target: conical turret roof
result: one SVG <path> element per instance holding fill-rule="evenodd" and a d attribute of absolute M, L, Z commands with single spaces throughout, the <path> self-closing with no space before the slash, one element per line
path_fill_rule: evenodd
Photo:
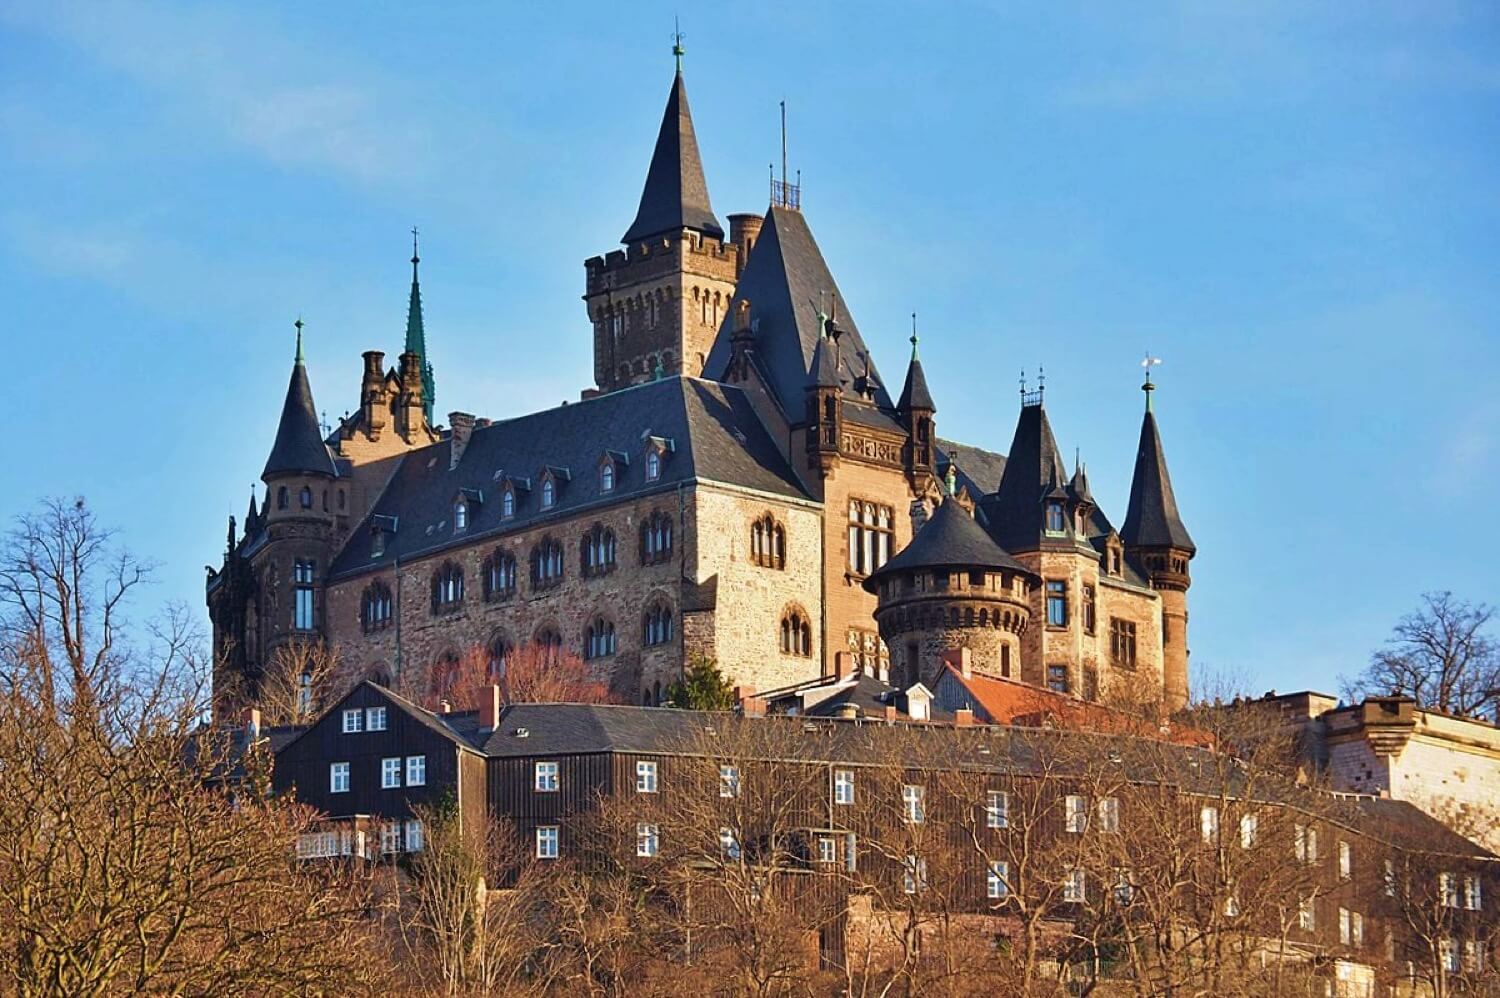
<path fill-rule="evenodd" d="M 1038 403 L 1022 407 L 997 493 L 983 501 L 983 509 L 987 524 L 996 541 L 1008 550 L 1020 551 L 1033 550 L 1039 546 L 1045 532 L 1044 498 L 1065 498 L 1068 478 L 1044 407 Z"/>
<path fill-rule="evenodd" d="M 673 81 L 635 220 L 622 238 L 622 242 L 630 244 L 661 234 L 689 229 L 720 239 L 724 238 L 724 232 L 712 210 L 682 75 L 680 68 Z"/>
<path fill-rule="evenodd" d="M 298 349 L 283 406 L 273 447 L 262 474 L 262 480 L 269 482 L 274 476 L 294 474 L 313 474 L 336 477 L 336 471 L 330 454 L 323 440 L 302 355 L 299 328 Z"/>
<path fill-rule="evenodd" d="M 872 592 L 878 590 L 878 580 L 893 573 L 938 568 L 958 569 L 1002 569 L 1030 574 L 1028 569 L 998 545 L 957 501 L 947 497 L 938 507 L 926 524 L 919 529 L 911 542 L 865 580 L 865 588 Z"/>
<path fill-rule="evenodd" d="M 1148 408 L 1143 419 L 1127 513 L 1119 535 L 1126 546 L 1173 547 L 1195 554 L 1196 548 L 1179 514 L 1154 413 Z"/>
<path fill-rule="evenodd" d="M 897 406 L 900 411 L 909 412 L 915 409 L 924 409 L 935 412 L 935 406 L 928 388 L 924 372 L 917 349 L 917 338 L 915 334 L 911 337 L 912 353 L 904 385 Z"/>

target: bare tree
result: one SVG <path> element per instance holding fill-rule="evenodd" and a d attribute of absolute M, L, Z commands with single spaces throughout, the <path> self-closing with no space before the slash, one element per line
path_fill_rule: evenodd
<path fill-rule="evenodd" d="M 571 702 L 576 703 L 609 703 L 614 701 L 607 685 L 593 676 L 587 663 L 576 654 L 531 643 L 509 650 L 502 663 L 495 660 L 490 650 L 482 646 L 472 646 L 455 659 L 436 664 L 418 689 L 404 691 L 424 706 L 435 710 L 443 700 L 460 709 L 478 707 L 480 694 L 491 684 L 499 683 L 505 703 Z"/>
<path fill-rule="evenodd" d="M 1421 607 L 1398 620 L 1386 647 L 1374 653 L 1364 673 L 1344 683 L 1346 694 L 1354 699 L 1370 695 L 1405 695 L 1414 697 L 1420 706 L 1456 714 L 1497 716 L 1500 705 L 1500 643 L 1488 632 L 1495 608 L 1483 603 L 1472 603 L 1455 597 L 1450 591 L 1423 593 Z"/>

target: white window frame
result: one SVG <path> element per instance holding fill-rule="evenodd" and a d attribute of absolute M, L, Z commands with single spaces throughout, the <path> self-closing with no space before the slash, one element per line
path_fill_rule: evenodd
<path fill-rule="evenodd" d="M 387 730 L 387 709 L 383 706 L 365 708 L 365 729 L 371 732 Z"/>
<path fill-rule="evenodd" d="M 734 798 L 739 796 L 741 791 L 739 766 L 729 765 L 719 765 L 719 797 L 724 798 Z"/>
<path fill-rule="evenodd" d="M 1300 928 L 1305 931 L 1311 932 L 1316 930 L 1316 911 L 1313 897 L 1301 899 L 1298 905 L 1298 923 Z"/>
<path fill-rule="evenodd" d="M 1207 844 L 1216 844 L 1219 837 L 1219 810 L 1216 806 L 1206 805 L 1201 808 L 1200 815 L 1200 827 L 1202 841 Z"/>
<path fill-rule="evenodd" d="M 1008 791 L 988 790 L 986 798 L 985 817 L 986 827 L 992 829 L 1003 829 L 1008 828 Z"/>
<path fill-rule="evenodd" d="M 1240 820 L 1240 843 L 1242 848 L 1247 850 L 1255 846 L 1258 839 L 1258 816 L 1254 814 L 1243 814 Z"/>
<path fill-rule="evenodd" d="M 559 764 L 554 761 L 539 761 L 534 764 L 534 791 L 545 793 L 554 793 L 559 791 Z"/>
<path fill-rule="evenodd" d="M 414 853 L 423 851 L 425 842 L 423 823 L 418 819 L 407 819 L 404 824 L 405 840 L 405 848 L 407 852 Z"/>
<path fill-rule="evenodd" d="M 1079 867 L 1068 871 L 1063 883 L 1063 902 L 1068 903 L 1085 903 L 1087 899 L 1086 876 L 1085 871 Z"/>
<path fill-rule="evenodd" d="M 1350 945 L 1351 929 L 1350 911 L 1346 908 L 1338 907 L 1338 916 L 1339 940 L 1341 945 L 1346 946 Z"/>
<path fill-rule="evenodd" d="M 560 835 L 559 826 L 555 825 L 537 826 L 535 831 L 536 857 L 540 859 L 554 860 L 560 857 Z"/>
<path fill-rule="evenodd" d="M 1008 869 L 1008 861 L 993 861 L 986 864 L 986 885 L 987 898 L 993 900 L 1003 900 L 1009 896 Z"/>
<path fill-rule="evenodd" d="M 1347 840 L 1340 839 L 1338 843 L 1338 868 L 1339 878 L 1346 881 L 1352 879 L 1352 846 Z"/>
<path fill-rule="evenodd" d="M 658 765 L 656 761 L 638 760 L 636 764 L 636 793 L 658 793 Z"/>
<path fill-rule="evenodd" d="M 835 770 L 834 779 L 834 803 L 843 806 L 853 805 L 855 794 L 855 774 L 853 770 L 841 769 Z"/>
<path fill-rule="evenodd" d="M 925 787 L 921 785 L 907 784 L 902 787 L 902 799 L 904 820 L 909 824 L 921 824 L 925 822 Z"/>
<path fill-rule="evenodd" d="M 1464 908 L 1473 911 L 1482 911 L 1482 886 L 1480 877 L 1476 875 L 1465 875 L 1463 882 L 1463 894 Z"/>
<path fill-rule="evenodd" d="M 828 836 L 819 836 L 818 841 L 818 863 L 823 864 L 833 864 L 837 862 L 837 847 L 836 840 Z"/>
<path fill-rule="evenodd" d="M 380 827 L 380 845 L 381 853 L 387 855 L 401 852 L 403 847 L 402 824 L 398 821 L 384 821 Z"/>
<path fill-rule="evenodd" d="M 346 761 L 330 763 L 329 774 L 329 781 L 330 793 L 349 793 L 351 780 L 350 763 Z"/>
<path fill-rule="evenodd" d="M 1081 795 L 1071 794 L 1065 796 L 1065 832 L 1072 834 L 1080 834 L 1085 831 L 1087 820 L 1087 812 L 1086 799 Z"/>
<path fill-rule="evenodd" d="M 643 858 L 655 858 L 659 853 L 660 840 L 659 824 L 641 822 L 636 824 L 637 840 L 636 856 Z"/>
<path fill-rule="evenodd" d="M 381 789 L 393 789 L 402 787 L 401 777 L 403 770 L 403 761 L 401 757 L 386 757 L 381 759 Z"/>
<path fill-rule="evenodd" d="M 363 723 L 364 713 L 362 709 L 344 709 L 342 719 L 342 733 L 346 734 L 363 732 L 364 727 Z"/>
<path fill-rule="evenodd" d="M 927 886 L 927 867 L 925 859 L 908 853 L 903 863 L 903 893 L 913 895 L 925 890 Z"/>
<path fill-rule="evenodd" d="M 742 848 L 736 831 L 732 828 L 726 826 L 719 828 L 719 837 L 720 851 L 723 856 L 731 861 L 739 861 L 742 855 Z"/>
<path fill-rule="evenodd" d="M 1120 829 L 1120 800 L 1115 797 L 1104 797 L 1097 801 L 1098 818 L 1100 831 L 1106 833 L 1118 833 Z"/>
<path fill-rule="evenodd" d="M 405 785 L 409 787 L 425 786 L 426 768 L 425 754 L 406 756 Z"/>
<path fill-rule="evenodd" d="M 1439 873 L 1439 896 L 1444 907 L 1457 909 L 1461 907 L 1461 899 L 1457 879 L 1455 875 L 1447 871 Z"/>

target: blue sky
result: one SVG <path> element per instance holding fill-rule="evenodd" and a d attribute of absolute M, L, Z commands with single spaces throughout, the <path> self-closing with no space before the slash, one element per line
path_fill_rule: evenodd
<path fill-rule="evenodd" d="M 305 316 L 313 391 L 332 417 L 356 405 L 361 349 L 398 350 L 405 316 L 410 225 L 423 227 L 423 289 L 440 405 L 501 418 L 573 398 L 592 376 L 581 261 L 613 248 L 632 217 L 671 77 L 671 18 L 682 13 L 691 100 L 716 212 L 763 210 L 783 97 L 808 218 L 888 379 L 899 377 L 914 309 L 942 434 L 1003 451 L 1014 428 L 1018 371 L 1046 364 L 1048 410 L 1063 448 L 1081 448 L 1105 511 L 1122 521 L 1141 409 L 1139 357 L 1162 355 L 1157 404 L 1179 501 L 1199 547 L 1191 596 L 1193 663 L 1249 690 L 1335 687 L 1337 673 L 1354 671 L 1425 588 L 1499 602 L 1490 524 L 1500 481 L 1500 10 L 1492 4 L 942 4 L 698 4 L 78 4 L 10 0 L 0 5 L 0 300 L 5 301 L 8 419 L 0 471 L 0 518 L 48 494 L 83 494 L 134 550 L 161 564 L 142 610 L 171 599 L 201 607 L 203 564 L 220 560 L 227 514 L 240 515 L 271 440 L 292 352 L 291 320 Z"/>

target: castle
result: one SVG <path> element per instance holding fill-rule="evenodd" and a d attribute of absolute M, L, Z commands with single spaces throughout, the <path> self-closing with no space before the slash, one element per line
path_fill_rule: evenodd
<path fill-rule="evenodd" d="M 406 341 L 394 368 L 375 349 L 362 354 L 358 408 L 328 433 L 319 426 L 300 339 L 275 439 L 241 530 L 231 517 L 224 561 L 206 580 L 219 686 L 252 698 L 274 654 L 287 643 L 326 642 L 362 674 L 386 683 L 409 679 L 483 647 L 497 676 L 521 645 L 575 651 L 620 700 L 654 705 L 691 660 L 711 657 L 734 683 L 765 690 L 852 669 L 901 686 L 932 681 L 953 649 L 965 648 L 974 672 L 1092 700 L 1123 684 L 1179 706 L 1187 701 L 1189 564 L 1196 550 L 1177 510 L 1148 384 L 1128 511 L 1117 529 L 1094 499 L 1083 467 L 1067 473 L 1038 388 L 1023 394 L 1014 434 L 1005 456 L 938 437 L 937 412 L 914 336 L 901 387 L 893 397 L 814 238 L 796 185 L 774 181 L 766 214 L 730 214 L 727 235 L 711 205 L 679 59 L 636 215 L 615 251 L 585 261 L 585 301 L 594 339 L 594 383 L 576 404 L 494 420 L 455 410 L 435 424 L 435 378 L 427 354 L 415 246 Z"/>

